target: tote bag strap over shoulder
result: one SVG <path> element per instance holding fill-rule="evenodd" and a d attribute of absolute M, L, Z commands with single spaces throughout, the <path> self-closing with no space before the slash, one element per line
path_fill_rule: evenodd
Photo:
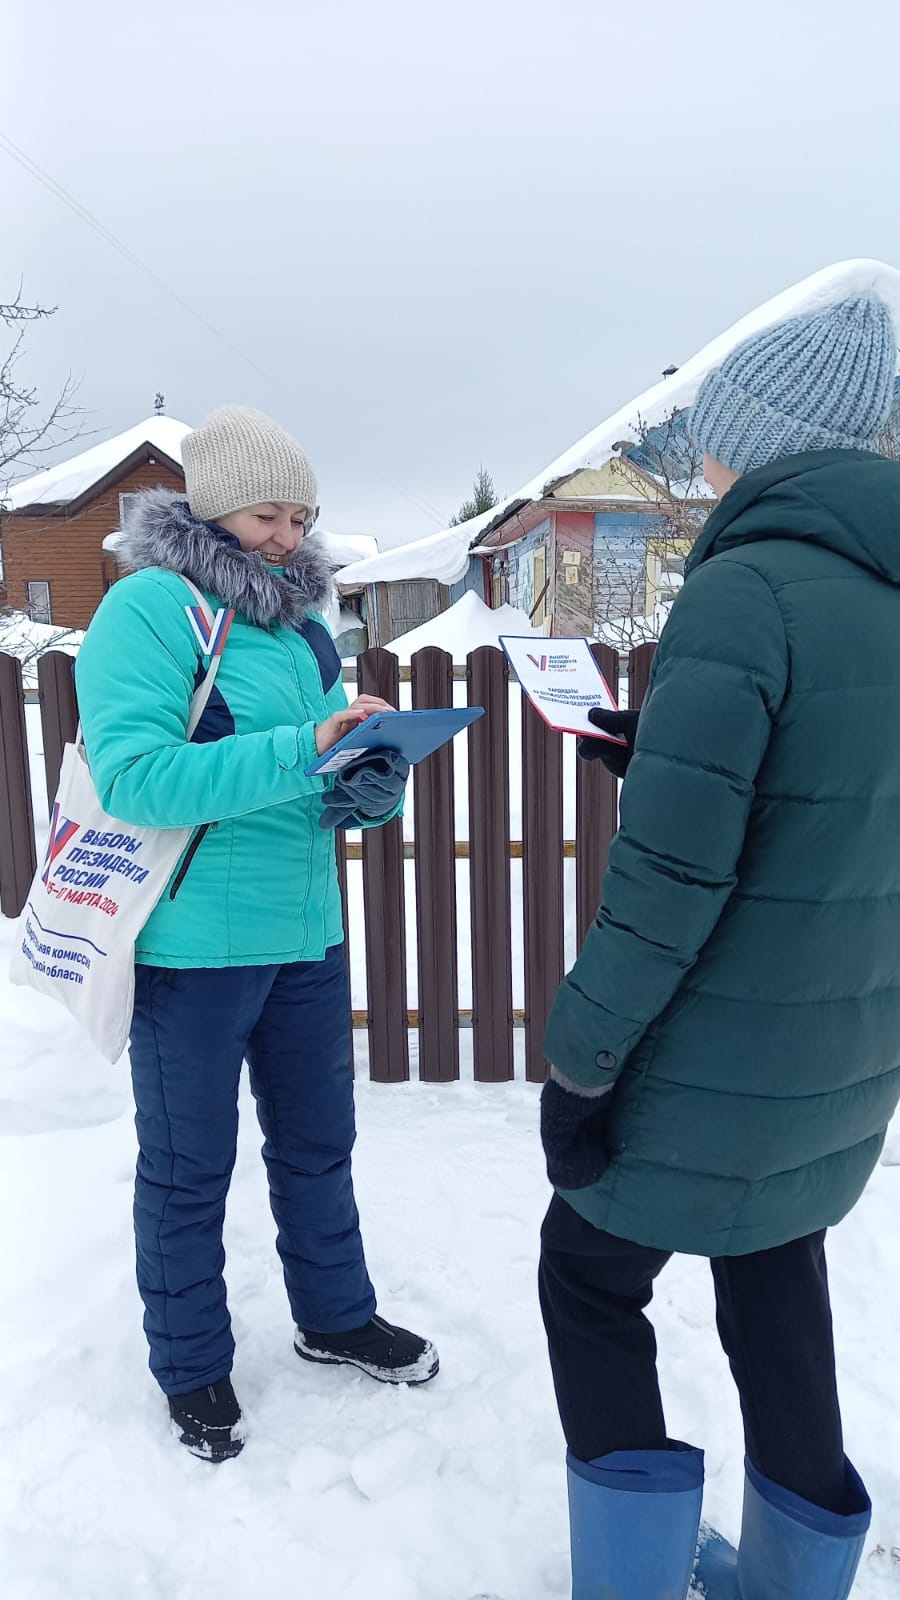
<path fill-rule="evenodd" d="M 195 691 L 186 730 L 186 737 L 189 742 L 200 721 L 211 694 L 222 653 L 235 613 L 233 609 L 221 608 L 214 613 L 202 593 L 191 580 L 181 575 L 183 581 L 193 596 L 193 603 L 185 607 L 188 620 L 203 656 L 208 658 L 209 664 L 204 678 Z"/>

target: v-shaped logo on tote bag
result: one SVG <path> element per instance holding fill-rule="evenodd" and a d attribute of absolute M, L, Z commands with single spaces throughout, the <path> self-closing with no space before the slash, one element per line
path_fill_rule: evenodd
<path fill-rule="evenodd" d="M 51 867 L 58 856 L 65 848 L 79 829 L 80 824 L 60 815 L 59 802 L 54 802 L 48 843 L 43 866 L 42 879 L 47 884 Z"/>

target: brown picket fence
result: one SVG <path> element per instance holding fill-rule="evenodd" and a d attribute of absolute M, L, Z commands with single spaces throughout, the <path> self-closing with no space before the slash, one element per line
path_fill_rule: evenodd
<path fill-rule="evenodd" d="M 576 937 L 580 945 L 597 910 L 609 847 L 617 825 L 617 784 L 598 761 L 576 763 L 574 839 L 563 834 L 563 741 L 523 698 L 521 721 L 521 838 L 510 836 L 510 678 L 505 656 L 497 647 L 482 647 L 456 667 L 449 653 L 431 648 L 418 651 L 407 669 L 387 649 L 368 650 L 345 675 L 364 692 L 399 703 L 401 683 L 409 682 L 413 708 L 452 706 L 456 681 L 465 681 L 465 703 L 486 708 L 467 733 L 468 838 L 457 839 L 454 744 L 448 744 L 414 769 L 412 803 L 414 839 L 405 839 L 401 820 L 364 832 L 359 843 L 337 834 L 336 851 L 348 935 L 348 865 L 362 860 L 367 1008 L 354 1013 L 354 1024 L 368 1031 L 369 1077 L 381 1083 L 410 1078 L 410 1033 L 418 1032 L 418 1079 L 434 1084 L 460 1076 L 460 1032 L 471 1027 L 474 1078 L 484 1083 L 513 1078 L 515 1029 L 524 1029 L 525 1074 L 533 1082 L 545 1077 L 542 1041 L 546 1019 L 564 969 L 564 863 L 574 860 Z M 0 910 L 7 918 L 19 915 L 36 867 L 35 825 L 20 662 L 0 652 Z M 38 662 L 38 688 L 48 809 L 57 786 L 64 744 L 75 736 L 77 713 L 71 656 L 49 651 Z M 468 860 L 472 1006 L 460 1009 L 457 864 Z M 408 1006 L 406 860 L 413 860 L 418 1003 Z M 628 704 L 639 707 L 646 691 L 654 646 L 644 644 L 627 658 Z M 513 948 L 512 861 L 521 860 L 523 950 Z M 621 676 L 618 653 L 598 644 L 592 648 L 607 682 L 614 688 Z M 523 962 L 523 1008 L 514 1008 L 513 961 Z"/>

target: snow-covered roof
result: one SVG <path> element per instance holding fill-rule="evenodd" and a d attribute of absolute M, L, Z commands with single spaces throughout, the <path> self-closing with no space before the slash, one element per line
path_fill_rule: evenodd
<path fill-rule="evenodd" d="M 485 645 L 498 645 L 500 634 L 542 636 L 541 631 L 533 627 L 526 613 L 510 605 L 492 609 L 473 591 L 467 591 L 455 604 L 425 623 L 389 643 L 386 648 L 396 654 L 403 664 L 408 664 L 415 652 L 428 646 L 446 650 L 457 661 L 463 662 L 469 653 Z"/>
<path fill-rule="evenodd" d="M 433 579 L 446 585 L 456 582 L 464 575 L 468 564 L 470 549 L 504 509 L 522 500 L 517 496 L 482 514 L 434 535 L 394 547 L 373 558 L 355 561 L 338 572 L 337 581 L 343 587 L 412 579 Z"/>
<path fill-rule="evenodd" d="M 130 457 L 145 443 L 177 463 L 181 464 L 181 443 L 191 427 L 173 418 L 154 415 L 131 428 L 57 465 L 12 485 L 6 493 L 5 504 L 11 511 L 34 505 L 63 505 L 78 499 Z"/>
<path fill-rule="evenodd" d="M 324 530 L 317 530 L 317 536 L 321 541 L 331 562 L 342 567 L 352 562 L 376 557 L 378 553 L 378 541 L 374 536 L 341 534 L 330 532 Z"/>
<path fill-rule="evenodd" d="M 466 571 L 470 551 L 513 507 L 542 498 L 553 485 L 581 470 L 603 466 L 615 454 L 614 445 L 631 436 L 637 439 L 639 428 L 661 425 L 672 412 L 690 406 L 705 375 L 721 363 L 730 351 L 753 334 L 799 312 L 814 310 L 858 293 L 877 292 L 888 303 L 900 330 L 900 271 L 882 262 L 861 259 L 831 265 L 772 298 L 711 341 L 667 379 L 638 396 L 560 455 L 513 495 L 480 516 L 436 534 L 386 551 L 374 559 L 355 562 L 337 574 L 342 585 L 431 578 L 448 585 L 460 580 Z"/>

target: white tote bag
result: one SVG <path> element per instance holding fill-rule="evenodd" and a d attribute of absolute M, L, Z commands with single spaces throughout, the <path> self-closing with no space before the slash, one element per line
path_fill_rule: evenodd
<path fill-rule="evenodd" d="M 75 744 L 65 745 L 58 788 L 51 813 L 49 840 L 43 864 L 38 869 L 16 929 L 9 979 L 15 984 L 26 985 L 64 1005 L 108 1061 L 116 1062 L 127 1044 L 134 1004 L 134 946 L 195 830 L 189 827 L 167 829 L 139 827 L 109 816 L 101 806 L 88 769 L 79 727 Z M 191 581 L 183 579 L 195 600 L 184 609 L 209 667 L 193 698 L 185 735 L 189 741 L 208 701 L 234 612 L 221 608 L 215 615 Z"/>

